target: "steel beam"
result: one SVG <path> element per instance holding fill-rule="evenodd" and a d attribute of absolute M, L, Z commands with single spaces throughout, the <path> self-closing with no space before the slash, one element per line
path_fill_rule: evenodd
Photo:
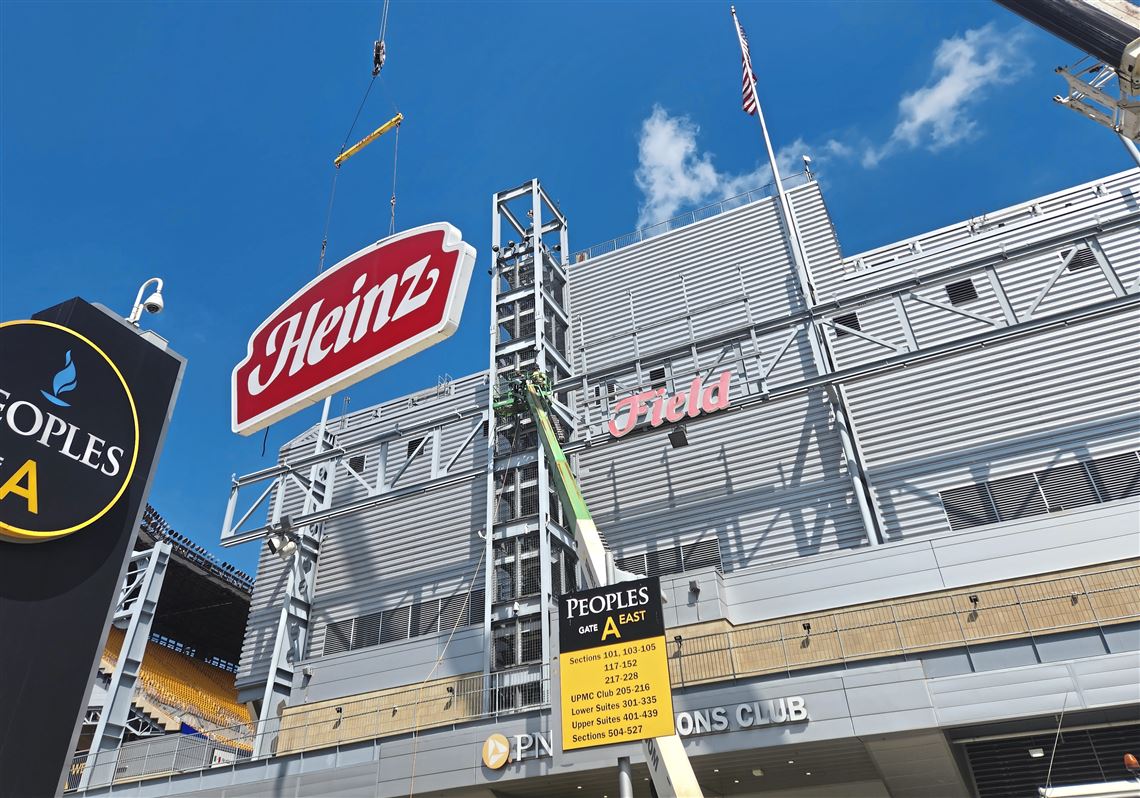
<path fill-rule="evenodd" d="M 93 736 L 87 762 L 80 779 L 78 788 L 81 792 L 93 784 L 100 785 L 110 784 L 114 780 L 120 745 L 130 722 L 132 705 L 144 656 L 172 547 L 168 541 L 157 541 L 151 550 L 132 559 L 141 565 L 145 558 L 145 565 L 140 578 L 132 578 L 134 574 L 127 575 L 114 616 L 117 622 L 126 617 L 128 621 L 119 654 L 107 691 L 107 698 Z"/>

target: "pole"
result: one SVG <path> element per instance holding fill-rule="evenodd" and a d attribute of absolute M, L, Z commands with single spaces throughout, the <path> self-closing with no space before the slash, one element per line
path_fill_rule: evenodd
<path fill-rule="evenodd" d="M 1122 134 L 1118 134 L 1119 138 L 1134 161 L 1137 167 L 1140 167 L 1140 150 L 1138 150 L 1136 143 Z"/>
<path fill-rule="evenodd" d="M 872 547 L 880 544 L 879 533 L 880 527 L 853 428 L 845 408 L 845 393 L 842 386 L 835 386 L 834 391 L 828 393 L 847 466 L 853 482 L 853 491 L 869 543 Z M 806 265 L 807 258 L 790 203 L 784 188 L 754 80 L 749 85 L 777 193 L 779 210 L 787 235 L 800 291 L 806 307 L 810 309 L 816 304 L 815 291 Z M 817 372 L 823 374 L 834 370 L 834 359 L 814 320 L 809 318 L 807 325 L 808 338 Z M 730 6 L 732 16 L 742 54 L 751 73 L 750 55 L 734 6 Z"/>
<path fill-rule="evenodd" d="M 619 798 L 633 798 L 631 763 L 629 757 L 620 757 L 618 760 L 618 768 L 619 772 L 618 776 L 619 790 L 618 792 Z"/>

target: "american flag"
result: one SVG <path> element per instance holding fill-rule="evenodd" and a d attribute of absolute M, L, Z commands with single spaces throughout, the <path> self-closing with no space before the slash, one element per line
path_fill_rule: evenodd
<path fill-rule="evenodd" d="M 742 82 L 743 110 L 750 115 L 757 115 L 757 101 L 754 86 L 756 79 L 752 68 L 748 41 L 742 25 L 736 20 L 742 51 L 742 61 L 743 73 Z"/>

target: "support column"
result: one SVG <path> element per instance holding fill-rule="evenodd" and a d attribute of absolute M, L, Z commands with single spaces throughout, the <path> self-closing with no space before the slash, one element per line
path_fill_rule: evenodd
<path fill-rule="evenodd" d="M 128 722 L 137 683 L 171 551 L 171 543 L 158 541 L 151 550 L 133 555 L 131 560 L 140 567 L 129 571 L 120 593 L 119 605 L 113 618 L 113 624 L 129 618 L 102 712 L 92 740 L 90 752 L 78 786 L 80 791 L 92 786 L 110 784 L 114 778 L 118 754 Z"/>
<path fill-rule="evenodd" d="M 618 778 L 619 788 L 618 792 L 619 798 L 633 798 L 631 763 L 629 757 L 622 757 L 618 759 Z"/>

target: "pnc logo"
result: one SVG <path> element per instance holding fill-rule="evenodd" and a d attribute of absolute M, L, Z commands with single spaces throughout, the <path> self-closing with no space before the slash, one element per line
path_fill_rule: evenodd
<path fill-rule="evenodd" d="M 520 762 L 529 758 L 553 757 L 553 745 L 552 736 L 549 731 L 539 732 L 515 734 L 510 740 L 501 733 L 493 733 L 484 742 L 482 748 L 482 761 L 487 768 L 493 770 L 500 769 L 510 762 Z"/>
<path fill-rule="evenodd" d="M 500 769 L 507 763 L 510 753 L 510 744 L 505 736 L 495 732 L 487 738 L 482 747 L 482 761 L 487 768 L 494 770 Z"/>

